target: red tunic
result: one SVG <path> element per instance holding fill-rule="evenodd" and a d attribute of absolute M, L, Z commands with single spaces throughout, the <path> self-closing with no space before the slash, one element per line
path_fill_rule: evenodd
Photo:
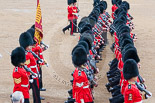
<path fill-rule="evenodd" d="M 29 87 L 28 89 L 29 83 L 29 78 L 27 73 L 25 69 L 19 67 L 15 67 L 13 71 L 13 72 L 12 76 L 14 81 L 14 87 L 13 92 L 17 91 L 21 91 L 22 92 L 25 99 L 29 99 L 30 98 L 29 93 Z"/>
<path fill-rule="evenodd" d="M 75 98 L 77 103 L 80 103 L 93 102 L 93 99 L 90 87 L 89 82 L 87 78 L 87 76 L 84 71 L 81 71 L 76 68 L 73 75 L 74 80 L 73 83 L 73 98 Z"/>
<path fill-rule="evenodd" d="M 39 74 L 39 71 L 37 66 L 36 59 L 34 57 L 30 52 L 26 52 L 26 61 L 25 65 L 28 65 L 26 66 L 32 70 L 32 72 L 33 72 L 37 74 Z M 36 79 L 37 81 L 38 89 L 39 87 L 39 78 L 37 77 L 32 79 Z"/>
<path fill-rule="evenodd" d="M 35 73 L 39 73 L 38 70 L 36 62 L 36 60 L 33 55 L 29 52 L 26 52 L 26 64 L 30 69 L 31 67 L 31 70 Z"/>
<path fill-rule="evenodd" d="M 113 19 L 115 19 L 114 14 L 114 13 L 117 9 L 118 7 L 116 5 L 116 4 L 112 6 L 112 14 L 111 15 Z"/>
<path fill-rule="evenodd" d="M 121 94 L 124 94 L 125 89 L 128 84 L 129 84 L 127 80 L 124 79 L 123 72 L 121 70 L 121 77 L 120 82 L 121 90 Z"/>
<path fill-rule="evenodd" d="M 125 89 L 127 85 L 129 85 L 128 81 L 124 79 L 123 72 L 122 70 L 121 72 L 120 84 L 121 88 L 121 93 L 124 94 Z M 138 84 L 140 82 L 138 78 L 137 79 Z"/>
<path fill-rule="evenodd" d="M 43 50 L 41 46 L 40 45 L 36 45 L 36 46 L 32 48 L 32 50 L 34 53 L 38 55 L 38 56 L 43 62 L 44 60 L 43 55 Z M 40 65 L 44 65 L 44 62 L 43 63 L 39 63 L 38 66 L 39 72 L 40 70 Z M 37 58 L 35 58 L 37 62 L 38 58 Z"/>
<path fill-rule="evenodd" d="M 77 7 L 75 6 L 73 6 L 73 13 L 77 13 Z M 73 19 L 77 19 L 79 18 L 75 15 L 73 15 Z"/>
<path fill-rule="evenodd" d="M 119 70 L 123 70 L 123 66 L 124 64 L 122 60 L 122 59 L 123 58 L 119 59 L 118 66 Z"/>
<path fill-rule="evenodd" d="M 118 44 L 119 40 L 116 33 L 115 31 L 114 35 L 116 46 L 117 44 L 119 47 L 119 42 Z"/>
<path fill-rule="evenodd" d="M 68 20 L 73 20 L 74 15 L 72 14 L 73 12 L 73 6 L 68 6 L 67 11 L 68 9 Z"/>
<path fill-rule="evenodd" d="M 136 86 L 135 84 L 128 84 L 125 89 L 124 94 L 124 100 L 125 102 L 123 103 L 134 103 L 139 102 L 137 103 L 142 103 L 142 98 L 140 92 Z"/>
<path fill-rule="evenodd" d="M 92 50 L 89 50 L 89 54 L 92 55 L 93 55 L 93 54 Z"/>

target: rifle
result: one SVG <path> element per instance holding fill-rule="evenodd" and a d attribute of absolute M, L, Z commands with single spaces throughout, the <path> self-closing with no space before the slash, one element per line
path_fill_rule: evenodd
<path fill-rule="evenodd" d="M 94 77 L 92 73 L 90 73 L 90 71 L 85 68 L 84 71 L 86 74 L 88 79 L 93 86 L 97 86 L 98 84 L 94 81 Z"/>
<path fill-rule="evenodd" d="M 107 21 L 105 15 L 102 15 L 100 16 L 102 19 L 103 20 L 107 23 L 109 22 Z M 108 25 L 110 29 L 111 29 L 116 32 L 115 28 L 112 24 L 111 26 Z"/>
<path fill-rule="evenodd" d="M 40 44 L 43 44 L 41 45 L 45 46 L 46 49 L 45 50 L 48 48 L 49 48 L 49 46 L 43 43 L 45 42 L 41 41 Z"/>
<path fill-rule="evenodd" d="M 33 53 L 31 54 L 41 62 L 43 62 L 43 60 L 36 54 L 32 51 L 31 50 L 28 52 Z"/>
<path fill-rule="evenodd" d="M 39 56 L 32 51 L 31 50 L 28 52 L 32 53 L 32 55 L 36 58 L 42 63 L 44 62 Z M 46 63 L 45 64 L 48 68 L 48 63 Z"/>
<path fill-rule="evenodd" d="M 93 27 L 92 30 L 93 32 L 99 34 L 100 32 L 96 29 L 98 28 Z"/>
<path fill-rule="evenodd" d="M 136 85 L 139 90 L 146 93 L 148 96 L 152 96 L 152 93 L 147 90 L 142 86 L 136 82 L 135 83 Z"/>
<path fill-rule="evenodd" d="M 142 83 L 143 85 L 144 81 L 143 79 L 139 74 L 138 77 L 139 81 L 140 79 L 140 83 Z"/>
<path fill-rule="evenodd" d="M 96 70 L 97 70 L 96 63 L 94 59 L 93 60 L 90 54 L 88 58 L 88 59 L 90 66 L 91 66 Z"/>
<path fill-rule="evenodd" d="M 37 76 L 37 74 L 33 72 L 32 71 L 32 70 L 25 65 L 23 65 L 23 66 L 26 71 L 31 73 L 32 75 Z"/>
<path fill-rule="evenodd" d="M 105 12 L 105 14 L 109 19 L 111 17 L 108 12 Z"/>

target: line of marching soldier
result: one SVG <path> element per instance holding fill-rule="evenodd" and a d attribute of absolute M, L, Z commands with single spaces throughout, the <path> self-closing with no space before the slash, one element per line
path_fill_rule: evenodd
<path fill-rule="evenodd" d="M 43 43 L 42 41 L 39 45 L 34 39 L 35 30 L 34 25 L 32 27 L 25 32 L 24 32 L 20 35 L 19 40 L 20 47 L 15 48 L 12 52 L 11 55 L 11 63 L 16 67 L 13 69 L 13 73 L 12 75 L 14 82 L 14 84 L 13 93 L 17 91 L 19 91 L 23 93 L 24 99 L 24 103 L 29 103 L 29 97 L 30 99 L 29 90 L 32 89 L 33 101 L 33 103 L 41 103 L 41 100 L 44 100 L 45 98 L 40 96 L 40 91 L 47 91 L 45 90 L 47 89 L 43 88 L 42 79 L 42 65 L 43 65 L 47 64 L 43 57 L 43 51 L 47 50 L 48 46 L 43 45 Z M 14 99 L 13 101 L 15 101 Z"/>
<path fill-rule="evenodd" d="M 134 25 L 132 21 L 133 17 L 129 14 L 130 5 L 127 1 L 117 0 L 112 0 L 112 5 L 113 3 L 112 9 L 112 13 L 113 23 L 111 26 L 112 31 L 114 31 L 110 33 L 113 33 L 115 40 L 115 42 L 113 43 L 111 48 L 115 55 L 115 58 L 109 63 L 110 69 L 107 73 L 107 76 L 109 83 L 106 84 L 106 87 L 109 92 L 111 92 L 112 96 L 113 97 L 109 99 L 110 103 L 142 103 L 142 100 L 151 97 L 152 95 L 148 90 L 147 92 L 146 87 L 144 83 L 144 79 L 140 76 L 139 72 L 140 64 L 140 59 L 138 55 L 138 52 L 134 44 L 137 39 L 135 34 L 132 33 L 133 28 L 134 30 Z"/>
<path fill-rule="evenodd" d="M 96 75 L 99 71 L 100 70 L 96 67 L 96 63 L 98 63 L 101 58 L 100 52 L 103 50 L 106 45 L 106 42 L 103 37 L 102 34 L 108 30 L 109 30 L 109 23 L 111 22 L 109 19 L 110 15 L 106 12 L 107 6 L 107 5 L 106 1 L 102 1 L 98 0 L 99 1 L 95 1 L 93 5 L 94 7 L 92 11 L 89 15 L 90 16 L 84 17 L 82 18 L 78 25 L 78 30 L 79 28 L 80 35 L 78 43 L 73 49 L 71 54 L 72 56 L 72 62 L 75 67 L 75 69 L 71 75 L 73 76 L 73 80 L 70 81 L 72 85 L 72 89 L 68 91 L 69 95 L 68 100 L 64 103 L 94 103 L 93 90 L 93 88 L 98 86 L 97 82 L 97 78 Z"/>

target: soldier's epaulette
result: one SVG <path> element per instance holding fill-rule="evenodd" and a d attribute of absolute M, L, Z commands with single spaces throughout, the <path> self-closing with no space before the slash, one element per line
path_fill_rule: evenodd
<path fill-rule="evenodd" d="M 74 72 L 74 71 L 70 74 L 73 76 Z"/>
<path fill-rule="evenodd" d="M 131 84 L 129 84 L 128 87 L 128 89 L 131 89 Z"/>
<path fill-rule="evenodd" d="M 16 67 L 15 70 L 15 72 L 18 72 L 18 67 Z"/>
<path fill-rule="evenodd" d="M 28 51 L 25 51 L 25 55 L 27 55 Z"/>
<path fill-rule="evenodd" d="M 81 71 L 78 71 L 78 76 L 81 76 Z"/>

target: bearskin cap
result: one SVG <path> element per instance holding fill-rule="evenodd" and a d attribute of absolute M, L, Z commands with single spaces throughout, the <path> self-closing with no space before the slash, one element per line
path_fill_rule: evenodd
<path fill-rule="evenodd" d="M 123 68 L 123 73 L 124 77 L 126 80 L 130 80 L 130 79 L 139 75 L 139 73 L 136 61 L 132 59 L 129 59 L 125 61 Z"/>
<path fill-rule="evenodd" d="M 25 50 L 26 48 L 27 47 L 31 45 L 33 45 L 33 40 L 30 33 L 29 32 L 25 32 L 21 34 L 19 38 L 19 42 L 20 46 L 24 48 Z"/>
<path fill-rule="evenodd" d="M 25 51 L 23 47 L 18 47 L 12 51 L 11 56 L 11 63 L 15 66 L 20 66 L 20 63 L 24 63 L 26 60 Z"/>

